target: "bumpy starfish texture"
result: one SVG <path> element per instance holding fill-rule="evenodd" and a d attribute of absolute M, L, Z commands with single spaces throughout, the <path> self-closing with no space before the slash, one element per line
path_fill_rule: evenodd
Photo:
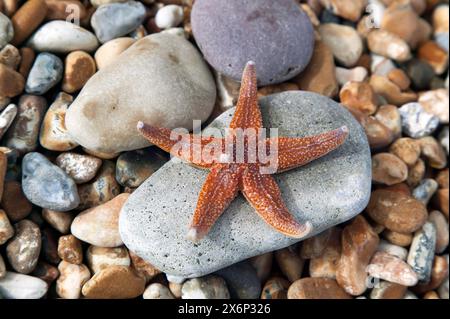
<path fill-rule="evenodd" d="M 243 141 L 244 149 L 244 161 L 236 161 L 239 136 L 235 131 L 239 129 L 262 129 L 263 124 L 257 98 L 257 83 L 255 66 L 253 62 L 249 62 L 244 70 L 238 102 L 230 125 L 231 133 L 224 138 L 207 137 L 185 134 L 177 139 L 171 139 L 171 130 L 164 128 L 158 128 L 139 122 L 137 127 L 141 134 L 152 143 L 164 150 L 198 167 L 211 170 L 199 194 L 197 205 L 188 234 L 190 240 L 197 242 L 207 234 L 216 221 L 234 199 L 240 191 L 263 220 L 277 231 L 290 237 L 299 238 L 307 236 L 312 231 L 312 224 L 308 221 L 300 223 L 291 215 L 283 201 L 280 189 L 271 175 L 262 173 L 262 169 L 266 164 L 258 158 L 250 160 L 251 144 L 246 136 Z M 271 146 L 277 148 L 276 164 L 277 172 L 283 172 L 306 164 L 327 154 L 342 145 L 348 135 L 348 128 L 344 126 L 335 130 L 311 137 L 298 138 L 294 137 L 265 138 L 263 142 L 267 149 L 272 150 Z M 226 149 L 226 145 L 231 146 L 232 154 L 227 153 L 228 163 L 223 160 Z M 207 161 L 204 157 L 205 151 L 213 154 Z M 206 149 L 212 145 L 216 145 L 215 152 Z"/>

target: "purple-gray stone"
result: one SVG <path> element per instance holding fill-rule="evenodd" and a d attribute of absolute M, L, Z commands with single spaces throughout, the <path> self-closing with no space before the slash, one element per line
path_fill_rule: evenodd
<path fill-rule="evenodd" d="M 192 8 L 191 21 L 195 39 L 206 60 L 219 72 L 236 80 L 240 80 L 244 66 L 250 60 L 255 61 L 258 68 L 258 80 L 260 85 L 266 85 L 284 82 L 300 73 L 308 64 L 312 55 L 314 44 L 314 31 L 308 16 L 294 0 L 226 0 L 197 0 Z"/>

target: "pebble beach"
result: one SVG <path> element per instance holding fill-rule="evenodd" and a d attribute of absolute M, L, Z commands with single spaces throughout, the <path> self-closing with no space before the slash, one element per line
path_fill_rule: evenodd
<path fill-rule="evenodd" d="M 449 0 L 109 0 L 0 0 L 0 299 L 449 299 Z M 205 135 L 229 127 L 238 101 L 242 73 L 249 60 L 256 64 L 259 103 L 265 128 L 278 128 L 280 136 L 297 137 L 311 136 L 346 126 L 349 133 L 345 143 L 331 153 L 307 165 L 274 176 L 288 210 L 299 220 L 312 222 L 313 230 L 306 238 L 291 238 L 274 230 L 262 220 L 241 194 L 232 201 L 204 239 L 196 244 L 185 238 L 207 172 L 177 160 L 144 138 L 136 128 L 137 122 L 170 129 L 181 128 L 191 131 L 201 126 Z"/>

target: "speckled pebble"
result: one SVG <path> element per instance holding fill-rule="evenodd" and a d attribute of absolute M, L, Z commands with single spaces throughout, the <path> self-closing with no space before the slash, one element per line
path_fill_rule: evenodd
<path fill-rule="evenodd" d="M 419 280 L 426 283 L 430 280 L 431 272 L 435 249 L 436 239 L 436 229 L 433 223 L 427 221 L 422 228 L 415 233 L 409 252 L 407 260 L 408 264 L 411 266 L 418 276 Z"/>
<path fill-rule="evenodd" d="M 75 183 L 65 172 L 55 165 L 50 162 L 46 157 L 37 152 L 28 153 L 23 159 L 22 170 L 22 185 L 24 194 L 31 202 L 40 207 L 58 211 L 66 211 L 71 210 L 77 207 L 80 201 Z"/>
<path fill-rule="evenodd" d="M 429 113 L 427 113 L 419 103 L 409 103 L 404 105 L 399 109 L 402 121 L 402 126 L 403 132 L 409 136 L 414 138 L 418 138 L 423 137 L 429 135 L 435 131 L 439 125 L 439 118 Z"/>
<path fill-rule="evenodd" d="M 75 183 L 80 184 L 88 182 L 93 179 L 100 168 L 102 164 L 102 160 L 93 156 L 81 154 L 70 152 L 60 153 L 56 159 L 55 164 L 63 170 L 73 179 Z"/>
<path fill-rule="evenodd" d="M 23 274 L 27 274 L 33 271 L 37 264 L 41 248 L 41 233 L 38 226 L 34 223 L 28 220 L 22 220 L 14 225 L 15 231 L 15 236 L 7 243 L 6 252 L 8 260 L 13 269 L 18 272 Z"/>

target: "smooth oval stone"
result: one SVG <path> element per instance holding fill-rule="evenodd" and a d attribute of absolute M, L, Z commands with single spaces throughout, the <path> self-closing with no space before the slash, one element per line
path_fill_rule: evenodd
<path fill-rule="evenodd" d="M 244 259 L 295 244 L 299 239 L 289 238 L 275 231 L 260 218 L 242 196 L 237 197 L 218 220 L 207 237 L 198 244 L 194 244 L 186 239 L 187 233 L 197 201 L 198 195 L 207 173 L 175 160 L 171 160 L 156 172 L 131 195 L 122 210 L 119 221 L 119 228 L 122 239 L 128 248 L 164 272 L 185 277 L 197 277 L 225 267 Z M 279 128 L 279 136 L 305 136 L 317 134 L 345 125 L 350 129 L 350 135 L 344 145 L 330 154 L 306 166 L 275 176 L 288 209 L 300 221 L 310 220 L 313 226 L 312 236 L 320 233 L 326 229 L 350 219 L 365 208 L 369 200 L 371 184 L 371 163 L 369 147 L 364 131 L 349 112 L 342 106 L 327 98 L 314 93 L 294 91 L 264 97 L 260 101 L 265 127 Z M 220 128 L 228 127 L 231 120 L 234 108 L 220 115 L 210 126 Z M 169 180 L 170 188 L 166 185 Z"/>
<path fill-rule="evenodd" d="M 66 211 L 71 210 L 77 207 L 80 201 L 78 194 L 76 185 L 72 179 L 61 169 L 52 163 L 44 156 L 36 152 L 30 152 L 23 158 L 22 169 L 22 186 L 25 196 L 34 204 L 40 207 L 58 211 Z"/>
<path fill-rule="evenodd" d="M 165 34 L 153 34 L 138 41 L 119 56 L 115 62 L 99 70 L 86 84 L 67 112 L 66 125 L 73 138 L 80 144 L 90 150 L 111 153 L 142 148 L 151 145 L 137 132 L 136 125 L 139 120 L 152 125 L 173 128 L 182 127 L 192 129 L 194 119 L 204 121 L 209 117 L 215 102 L 216 92 L 214 80 L 206 64 L 192 44 L 182 37 Z"/>
<path fill-rule="evenodd" d="M 47 292 L 48 286 L 46 282 L 38 278 L 27 275 L 11 272 L 6 272 L 6 276 L 0 280 L 0 295 L 8 299 L 39 299 L 43 297 Z"/>
<path fill-rule="evenodd" d="M 97 37 L 101 43 L 104 43 L 115 38 L 128 34 L 137 28 L 144 20 L 146 13 L 145 7 L 142 3 L 135 1 L 130 1 L 123 3 L 113 3 L 100 6 L 93 14 L 91 20 L 91 25 L 95 32 Z"/>
<path fill-rule="evenodd" d="M 193 33 L 197 44 L 207 60 L 218 72 L 239 81 L 244 67 L 249 60 L 255 61 L 258 68 L 258 80 L 260 85 L 274 84 L 283 82 L 300 73 L 307 65 L 311 58 L 314 45 L 314 33 L 312 25 L 306 13 L 293 0 L 261 0 L 257 1 L 245 0 L 197 0 L 192 8 L 191 19 Z"/>
<path fill-rule="evenodd" d="M 36 58 L 28 76 L 25 89 L 26 93 L 41 95 L 45 94 L 48 90 L 54 86 L 62 79 L 63 73 L 63 64 L 60 58 L 50 53 L 40 53 Z"/>
<path fill-rule="evenodd" d="M 40 27 L 33 35 L 28 42 L 28 46 L 37 51 L 42 51 L 58 53 L 66 53 L 79 50 L 90 52 L 94 51 L 99 45 L 98 41 L 94 34 L 87 30 L 75 24 L 65 21 L 56 20 L 47 23 Z"/>

